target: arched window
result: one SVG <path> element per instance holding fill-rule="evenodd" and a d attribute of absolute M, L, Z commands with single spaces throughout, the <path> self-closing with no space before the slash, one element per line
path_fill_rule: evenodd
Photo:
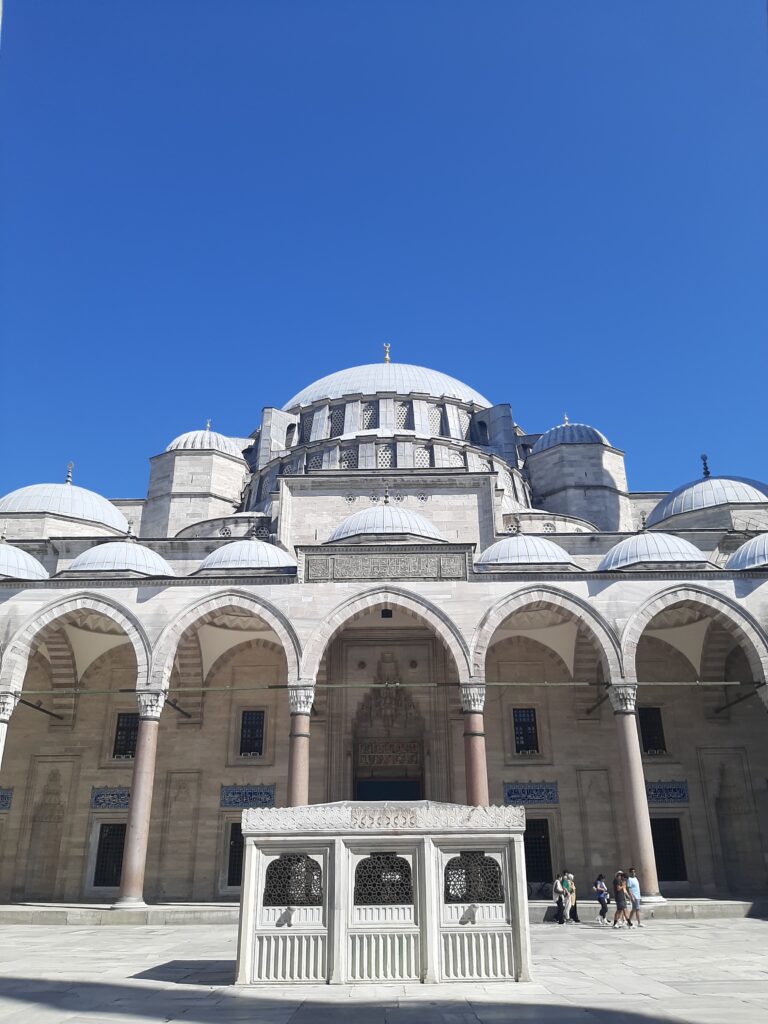
<path fill-rule="evenodd" d="M 319 906 L 322 902 L 322 875 L 320 865 L 306 854 L 283 854 L 267 866 L 265 881 L 263 906 Z"/>
<path fill-rule="evenodd" d="M 358 863 L 355 873 L 354 905 L 370 905 L 413 904 L 411 870 L 407 860 L 392 853 L 374 853 Z"/>
<path fill-rule="evenodd" d="M 459 856 L 451 859 L 446 865 L 444 875 L 444 903 L 498 903 L 504 900 L 500 868 L 497 861 L 485 855 L 483 851 L 462 851 Z"/>
<path fill-rule="evenodd" d="M 293 446 L 295 437 L 296 429 L 296 424 L 290 424 L 287 428 L 286 432 L 285 447 L 289 448 Z"/>
<path fill-rule="evenodd" d="M 475 422 L 476 442 L 483 446 L 489 446 L 489 434 L 487 422 L 480 420 L 476 420 Z"/>

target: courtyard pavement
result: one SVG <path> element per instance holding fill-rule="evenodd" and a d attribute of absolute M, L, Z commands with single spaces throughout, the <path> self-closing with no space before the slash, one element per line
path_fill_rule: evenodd
<path fill-rule="evenodd" d="M 713 921 L 650 921 L 641 931 L 602 929 L 593 923 L 562 927 L 541 924 L 532 926 L 535 980 L 532 984 L 349 987 L 231 988 L 236 947 L 235 929 L 230 926 L 192 927 L 102 927 L 6 926 L 0 935 L 0 1024 L 146 1024 L 177 1021 L 189 1024 L 466 1024 L 510 1024 L 539 1021 L 554 1024 L 647 1024 L 651 1022 L 688 1022 L 698 1024 L 765 1024 L 768 1019 L 768 921 L 745 919 Z"/>

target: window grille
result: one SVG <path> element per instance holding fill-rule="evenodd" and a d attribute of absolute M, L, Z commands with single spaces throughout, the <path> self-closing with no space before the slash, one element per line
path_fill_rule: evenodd
<path fill-rule="evenodd" d="M 461 409 L 457 409 L 460 430 L 462 439 L 468 439 L 470 431 L 470 417 L 467 411 Z"/>
<path fill-rule="evenodd" d="M 379 425 L 379 414 L 378 401 L 366 402 L 362 403 L 361 412 L 361 429 L 376 429 Z"/>
<path fill-rule="evenodd" d="M 308 443 L 311 439 L 312 428 L 314 415 L 313 413 L 302 414 L 300 421 L 300 439 L 301 443 Z"/>
<path fill-rule="evenodd" d="M 515 750 L 516 754 L 539 754 L 539 746 L 536 711 L 534 708 L 513 708 L 513 715 Z"/>
<path fill-rule="evenodd" d="M 431 450 L 427 447 L 416 447 L 414 455 L 415 468 L 430 468 L 431 464 Z"/>
<path fill-rule="evenodd" d="M 322 470 L 323 466 L 323 452 L 315 452 L 308 457 L 307 464 L 307 468 L 309 471 L 318 470 Z"/>
<path fill-rule="evenodd" d="M 131 759 L 135 757 L 139 724 L 139 713 L 118 713 L 113 748 L 113 758 Z"/>
<path fill-rule="evenodd" d="M 227 885 L 231 887 L 237 887 L 241 885 L 242 875 L 244 845 L 240 822 L 230 823 L 228 858 Z"/>
<path fill-rule="evenodd" d="M 397 429 L 405 429 L 410 430 L 414 428 L 412 403 L 408 401 L 399 401 L 395 403 L 395 421 Z"/>
<path fill-rule="evenodd" d="M 341 448 L 340 457 L 340 465 L 342 469 L 357 469 L 358 463 L 357 448 Z"/>
<path fill-rule="evenodd" d="M 340 436 L 344 433 L 345 421 L 345 405 L 332 406 L 330 412 L 330 437 L 335 437 Z"/>
<path fill-rule="evenodd" d="M 126 823 L 103 823 L 100 827 L 93 883 L 94 887 L 107 887 L 114 888 L 119 887 L 121 874 L 126 827 Z"/>
<path fill-rule="evenodd" d="M 680 818 L 651 818 L 652 837 L 658 877 L 660 881 L 668 882 L 679 881 L 687 881 L 687 872 L 681 831 Z"/>
<path fill-rule="evenodd" d="M 392 853 L 374 853 L 358 863 L 355 873 L 354 905 L 385 905 L 400 904 L 413 905 L 411 871 L 407 860 Z"/>
<path fill-rule="evenodd" d="M 641 707 L 637 709 L 643 752 L 650 755 L 663 754 L 667 751 L 663 726 L 661 707 Z"/>
<path fill-rule="evenodd" d="M 455 451 L 449 451 L 448 456 L 448 466 L 454 468 L 462 468 L 465 466 L 463 453 Z"/>
<path fill-rule="evenodd" d="M 380 469 L 388 469 L 395 466 L 395 450 L 393 445 L 380 445 L 377 449 L 377 467 Z"/>
<path fill-rule="evenodd" d="M 444 903 L 498 903 L 504 900 L 500 868 L 497 861 L 485 855 L 483 851 L 462 851 L 459 856 L 448 861 L 444 873 Z"/>
<path fill-rule="evenodd" d="M 428 415 L 430 434 L 434 436 L 443 436 L 443 412 L 440 406 L 430 406 Z"/>
<path fill-rule="evenodd" d="M 263 752 L 265 714 L 264 710 L 247 710 L 242 712 L 239 750 L 240 756 L 246 757 L 261 756 Z"/>
<path fill-rule="evenodd" d="M 524 835 L 524 847 L 527 879 L 530 883 L 552 882 L 553 874 L 549 830 L 549 823 L 547 819 L 530 819 L 526 814 L 526 827 Z"/>
<path fill-rule="evenodd" d="M 322 877 L 320 865 L 306 854 L 284 854 L 269 864 L 266 870 L 263 906 L 318 906 L 322 904 Z"/>

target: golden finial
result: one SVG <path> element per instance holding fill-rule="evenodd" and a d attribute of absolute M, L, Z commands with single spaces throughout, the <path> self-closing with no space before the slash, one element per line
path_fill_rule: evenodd
<path fill-rule="evenodd" d="M 207 417 L 205 429 L 206 431 L 210 431 L 211 429 L 211 419 Z"/>
<path fill-rule="evenodd" d="M 563 413 L 564 421 L 564 425 L 570 425 L 570 423 L 569 418 L 567 413 Z"/>
<path fill-rule="evenodd" d="M 390 350 L 391 346 L 390 343 L 384 343 L 383 348 L 384 346 L 384 363 L 389 365 L 390 361 Z"/>
<path fill-rule="evenodd" d="M 74 464 L 71 460 L 67 465 L 67 473 L 65 483 L 70 484 L 72 483 L 72 477 Z"/>

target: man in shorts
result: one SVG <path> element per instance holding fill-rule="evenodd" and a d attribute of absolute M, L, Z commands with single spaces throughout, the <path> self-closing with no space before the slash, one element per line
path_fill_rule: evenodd
<path fill-rule="evenodd" d="M 640 884 L 634 868 L 630 868 L 626 881 L 628 893 L 631 903 L 631 909 L 628 922 L 631 926 L 634 917 L 637 927 L 642 927 L 640 918 L 641 896 Z"/>

